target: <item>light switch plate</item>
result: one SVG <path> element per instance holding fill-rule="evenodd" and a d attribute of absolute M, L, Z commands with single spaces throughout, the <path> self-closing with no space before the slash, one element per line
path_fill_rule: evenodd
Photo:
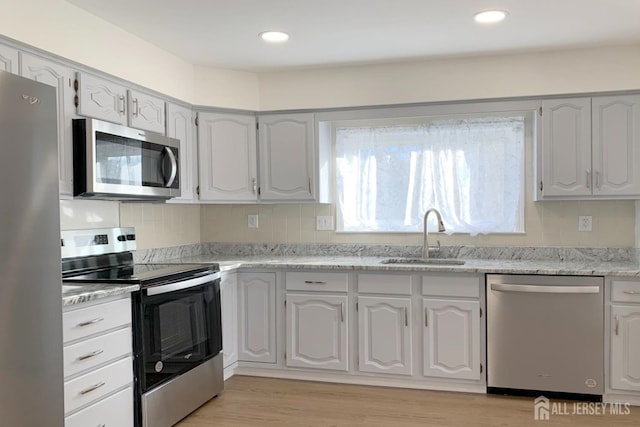
<path fill-rule="evenodd" d="M 317 216 L 316 219 L 316 230 L 321 231 L 329 231 L 334 229 L 334 227 L 333 216 Z"/>
<path fill-rule="evenodd" d="M 248 217 L 248 227 L 251 228 L 258 228 L 258 214 L 249 214 Z"/>

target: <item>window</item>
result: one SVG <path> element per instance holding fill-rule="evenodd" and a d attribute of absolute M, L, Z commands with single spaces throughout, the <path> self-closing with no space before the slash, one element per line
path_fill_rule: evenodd
<path fill-rule="evenodd" d="M 525 114 L 494 114 L 443 117 L 429 117 L 402 121 L 398 119 L 351 124 L 342 122 L 335 125 L 337 229 L 343 232 L 422 232 L 424 211 L 436 207 L 441 213 L 448 233 L 506 233 L 523 232 L 524 166 Z"/>

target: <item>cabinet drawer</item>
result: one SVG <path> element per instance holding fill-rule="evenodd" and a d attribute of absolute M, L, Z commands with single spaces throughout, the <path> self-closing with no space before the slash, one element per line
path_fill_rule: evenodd
<path fill-rule="evenodd" d="M 133 427 L 134 423 L 133 404 L 134 397 L 133 392 L 133 388 L 129 387 L 89 407 L 70 416 L 65 419 L 65 427 L 85 427 L 89 426 L 122 427 Z"/>
<path fill-rule="evenodd" d="M 477 277 L 462 277 L 454 275 L 444 276 L 429 275 L 422 277 L 422 294 L 432 296 L 455 297 L 459 297 L 480 298 L 480 279 Z"/>
<path fill-rule="evenodd" d="M 411 276 L 407 275 L 369 274 L 358 274 L 358 291 L 361 293 L 377 293 L 386 294 L 407 295 L 411 295 L 412 291 L 412 280 Z"/>
<path fill-rule="evenodd" d="M 65 413 L 69 413 L 85 405 L 95 401 L 110 393 L 133 383 L 133 373 L 132 358 L 128 357 L 65 383 L 64 388 L 64 395 Z"/>
<path fill-rule="evenodd" d="M 131 323 L 131 307 L 129 298 L 109 302 L 75 310 L 65 311 L 63 314 L 63 339 L 65 343 L 86 337 Z"/>
<path fill-rule="evenodd" d="M 307 272 L 288 272 L 286 275 L 286 290 L 298 290 L 302 291 L 306 290 L 317 291 L 346 292 L 348 291 L 348 273 Z"/>
<path fill-rule="evenodd" d="M 64 348 L 64 374 L 65 378 L 79 373 L 124 356 L 131 355 L 132 351 L 132 335 L 131 328 L 126 328 L 113 332 L 88 339 Z"/>
<path fill-rule="evenodd" d="M 611 300 L 615 302 L 635 302 L 640 303 L 640 282 L 636 281 L 612 280 Z"/>

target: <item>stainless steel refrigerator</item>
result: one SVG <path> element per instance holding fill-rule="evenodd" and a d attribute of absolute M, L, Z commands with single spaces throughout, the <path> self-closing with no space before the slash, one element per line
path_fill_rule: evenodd
<path fill-rule="evenodd" d="M 0 204 L 0 425 L 15 427 L 62 427 L 64 422 L 60 238 L 57 144 L 56 93 L 53 87 L 0 71 L 0 182 L 4 183 Z"/>

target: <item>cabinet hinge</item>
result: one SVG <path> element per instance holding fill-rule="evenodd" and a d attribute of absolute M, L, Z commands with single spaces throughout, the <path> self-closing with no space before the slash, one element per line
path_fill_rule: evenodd
<path fill-rule="evenodd" d="M 259 130 L 259 122 L 256 122 L 256 130 Z"/>
<path fill-rule="evenodd" d="M 480 314 L 480 318 L 482 318 L 483 314 L 483 311 L 481 307 L 479 313 Z"/>
<path fill-rule="evenodd" d="M 77 79 L 75 79 L 73 83 L 74 90 L 77 92 L 79 87 L 79 83 Z"/>
<path fill-rule="evenodd" d="M 198 185 L 196 188 L 196 194 L 199 195 L 200 195 L 200 189 Z"/>
<path fill-rule="evenodd" d="M 286 351 L 284 354 L 284 360 L 286 364 L 287 356 Z"/>
<path fill-rule="evenodd" d="M 483 366 L 484 365 L 480 364 L 480 373 L 483 373 Z"/>
<path fill-rule="evenodd" d="M 358 311 L 359 307 L 359 305 L 357 301 L 355 305 L 356 311 Z"/>
<path fill-rule="evenodd" d="M 196 116 L 194 122 L 195 120 L 195 125 L 198 126 L 199 126 L 199 118 L 200 117 Z"/>
<path fill-rule="evenodd" d="M 543 181 L 540 181 L 540 183 L 539 187 L 540 191 L 543 191 Z"/>
<path fill-rule="evenodd" d="M 258 187 L 257 192 L 258 195 L 262 194 L 261 193 L 261 189 L 262 188 Z"/>
<path fill-rule="evenodd" d="M 287 302 L 285 298 L 284 303 L 285 308 L 286 308 Z"/>
<path fill-rule="evenodd" d="M 539 109 L 539 115 L 542 116 L 543 112 L 542 106 L 540 106 Z"/>

